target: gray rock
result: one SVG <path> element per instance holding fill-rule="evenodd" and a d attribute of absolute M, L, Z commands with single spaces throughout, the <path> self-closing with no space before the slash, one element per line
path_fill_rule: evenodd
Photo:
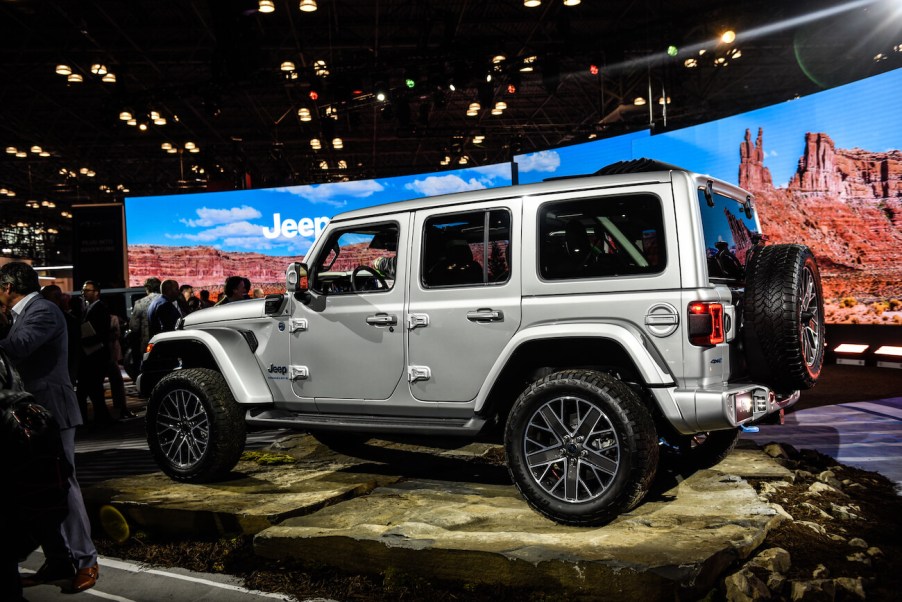
<path fill-rule="evenodd" d="M 813 579 L 827 579 L 830 575 L 830 571 L 826 566 L 822 564 L 818 564 L 816 568 L 813 570 L 812 575 Z"/>
<path fill-rule="evenodd" d="M 842 490 L 843 486 L 841 481 L 836 478 L 836 474 L 830 470 L 820 472 L 817 476 L 818 481 L 825 483 L 839 490 Z"/>
<path fill-rule="evenodd" d="M 791 586 L 790 599 L 794 602 L 834 602 L 836 587 L 834 581 L 829 579 L 819 579 L 821 580 L 792 581 Z"/>
<path fill-rule="evenodd" d="M 880 548 L 876 547 L 869 547 L 866 552 L 870 556 L 874 558 L 878 558 L 884 556 L 883 552 Z"/>
<path fill-rule="evenodd" d="M 750 571 L 745 568 L 725 578 L 724 583 L 726 600 L 729 602 L 763 602 L 771 599 L 772 595 L 770 590 L 765 583 Z"/>
<path fill-rule="evenodd" d="M 816 481 L 808 488 L 807 493 L 809 495 L 819 495 L 825 493 L 836 494 L 844 497 L 848 497 L 848 495 L 839 489 L 829 484 L 820 481 Z"/>
<path fill-rule="evenodd" d="M 820 534 L 825 535 L 827 534 L 826 528 L 819 524 L 814 522 L 808 521 L 797 521 L 796 524 L 807 527 Z"/>
<path fill-rule="evenodd" d="M 854 512 L 860 512 L 860 509 L 854 505 L 842 505 L 831 503 L 830 507 L 831 507 L 832 516 L 839 520 L 846 521 L 861 520 L 861 517 Z"/>
<path fill-rule="evenodd" d="M 809 502 L 804 502 L 799 506 L 806 509 L 815 515 L 823 519 L 828 519 L 832 520 L 833 516 L 817 506 Z"/>
<path fill-rule="evenodd" d="M 791 566 L 791 557 L 789 552 L 783 548 L 775 547 L 764 550 L 751 559 L 746 565 L 746 567 L 753 568 L 760 568 L 771 573 L 786 573 Z"/>
<path fill-rule="evenodd" d="M 866 541 L 859 537 L 855 537 L 848 541 L 848 545 L 852 547 L 866 549 L 869 547 Z"/>
<path fill-rule="evenodd" d="M 866 596 L 861 578 L 852 578 L 845 577 L 834 579 L 837 594 L 842 593 L 842 597 L 846 599 L 857 599 L 864 600 Z"/>
<path fill-rule="evenodd" d="M 845 558 L 851 562 L 859 562 L 867 566 L 871 566 L 871 559 L 863 552 L 856 552 L 849 555 Z"/>

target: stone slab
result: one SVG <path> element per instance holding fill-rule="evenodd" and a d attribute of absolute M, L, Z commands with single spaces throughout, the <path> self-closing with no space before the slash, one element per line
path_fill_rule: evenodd
<path fill-rule="evenodd" d="M 255 553 L 272 559 L 291 559 L 358 572 L 379 573 L 391 570 L 464 584 L 486 583 L 559 590 L 564 594 L 605 594 L 605 600 L 637 595 L 649 599 L 672 599 L 676 595 L 703 595 L 732 561 L 746 557 L 762 542 L 769 529 L 783 519 L 741 476 L 720 470 L 699 471 L 667 490 L 650 495 L 636 510 L 601 528 L 579 528 L 560 526 L 534 513 L 511 485 L 461 483 L 416 479 L 377 488 L 365 497 L 354 498 L 301 517 L 288 519 L 255 535 Z M 774 461 L 759 451 L 761 463 Z"/>
<path fill-rule="evenodd" d="M 95 509 L 109 503 L 122 512 L 133 529 L 143 529 L 162 534 L 208 537 L 212 535 L 241 533 L 251 535 L 291 517 L 307 514 L 346 499 L 366 494 L 378 487 L 397 481 L 400 477 L 347 470 L 349 464 L 320 462 L 274 466 L 261 466 L 252 462 L 240 462 L 227 481 L 203 484 L 179 483 L 160 473 L 108 480 L 83 491 L 87 507 Z"/>

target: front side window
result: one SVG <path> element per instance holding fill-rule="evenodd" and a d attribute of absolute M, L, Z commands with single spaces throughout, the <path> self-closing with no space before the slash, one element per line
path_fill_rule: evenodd
<path fill-rule="evenodd" d="M 422 273 L 421 279 L 425 287 L 466 286 L 500 284 L 508 281 L 510 276 L 510 250 L 511 216 L 508 210 L 492 209 L 437 216 L 427 219 L 424 226 Z"/>
<path fill-rule="evenodd" d="M 666 264 L 666 251 L 661 201 L 655 196 L 642 194 L 585 199 L 550 203 L 541 206 L 539 216 L 539 270 L 542 278 L 550 280 L 592 278 L 657 273 L 662 272 Z"/>
<path fill-rule="evenodd" d="M 396 223 L 359 226 L 332 232 L 313 264 L 311 289 L 323 294 L 341 294 L 391 290 L 394 285 L 396 274 L 399 228 Z"/>

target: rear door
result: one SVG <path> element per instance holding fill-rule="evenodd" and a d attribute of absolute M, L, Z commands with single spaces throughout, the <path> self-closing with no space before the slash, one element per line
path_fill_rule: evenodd
<path fill-rule="evenodd" d="M 425 401 L 468 401 L 475 398 L 495 360 L 519 327 L 521 318 L 520 266 L 516 260 L 520 246 L 521 201 L 515 199 L 488 205 L 435 209 L 416 212 L 412 256 L 416 258 L 411 267 L 408 315 L 408 378 L 413 397 Z"/>

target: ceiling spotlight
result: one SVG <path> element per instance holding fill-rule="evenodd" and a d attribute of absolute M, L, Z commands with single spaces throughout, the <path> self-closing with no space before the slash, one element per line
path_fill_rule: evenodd
<path fill-rule="evenodd" d="M 495 109 L 502 110 L 503 110 L 507 109 L 507 105 L 506 102 L 502 101 L 498 101 L 495 105 Z"/>
<path fill-rule="evenodd" d="M 334 149 L 339 150 L 343 148 L 343 140 L 339 137 L 335 137 L 332 141 L 333 150 Z"/>
<path fill-rule="evenodd" d="M 386 97 L 385 93 L 381 91 L 380 91 L 376 93 L 376 97 L 377 101 L 381 101 L 379 102 L 385 101 Z"/>
<path fill-rule="evenodd" d="M 15 154 L 19 151 L 18 150 L 17 148 L 12 146 L 8 146 L 5 150 L 7 154 Z"/>
<path fill-rule="evenodd" d="M 541 5 L 541 0 L 524 0 L 524 6 L 530 8 L 537 7 Z"/>
<path fill-rule="evenodd" d="M 299 9 L 303 12 L 313 12 L 317 10 L 317 4 L 315 0 L 300 0 L 299 5 Z"/>
<path fill-rule="evenodd" d="M 582 0 L 563 0 L 563 5 L 566 6 L 575 6 L 580 4 Z"/>
<path fill-rule="evenodd" d="M 41 153 L 43 149 L 38 145 L 33 145 L 30 149 L 31 153 L 37 154 Z"/>
<path fill-rule="evenodd" d="M 109 72 L 105 74 L 104 74 L 102 78 L 101 79 L 102 82 L 107 83 L 114 83 L 116 82 L 116 78 L 115 74 Z"/>
<path fill-rule="evenodd" d="M 635 98 L 634 103 L 635 106 L 642 106 L 646 104 L 646 99 L 640 96 Z"/>
<path fill-rule="evenodd" d="M 27 157 L 27 152 L 23 150 L 22 150 L 15 152 L 15 156 L 18 158 L 23 158 Z"/>
<path fill-rule="evenodd" d="M 327 65 L 325 60 L 319 59 L 314 62 L 314 74 L 318 77 L 326 77 L 330 75 L 330 72 Z"/>
<path fill-rule="evenodd" d="M 666 96 L 666 100 L 663 96 L 658 99 L 658 104 L 663 105 L 672 103 L 671 102 L 671 98 Z"/>
<path fill-rule="evenodd" d="M 148 124 L 142 122 L 138 124 L 138 129 L 141 131 L 147 131 L 148 127 Z"/>
<path fill-rule="evenodd" d="M 336 120 L 338 119 L 338 111 L 336 106 L 328 106 L 325 110 L 326 117 Z"/>
<path fill-rule="evenodd" d="M 320 150 L 322 145 L 321 146 L 321 142 L 318 138 L 314 138 L 310 140 L 310 144 L 313 150 Z"/>
<path fill-rule="evenodd" d="M 297 112 L 299 120 L 303 122 L 308 122 L 312 120 L 312 116 L 310 110 L 305 107 L 300 107 Z"/>
<path fill-rule="evenodd" d="M 132 126 L 136 126 L 137 124 L 137 120 L 133 117 L 126 121 L 127 125 Z"/>
<path fill-rule="evenodd" d="M 506 56 L 502 54 L 498 54 L 498 55 L 493 56 L 492 61 L 493 64 L 499 64 L 506 60 Z"/>
<path fill-rule="evenodd" d="M 280 70 L 286 72 L 295 71 L 295 62 L 288 60 L 282 62 L 280 66 Z"/>
<path fill-rule="evenodd" d="M 524 57 L 520 71 L 523 72 L 531 72 L 534 70 L 534 66 L 538 58 L 534 55 Z"/>
<path fill-rule="evenodd" d="M 90 69 L 92 74 L 99 75 L 105 75 L 108 71 L 106 66 L 102 64 L 98 63 L 92 64 Z"/>
<path fill-rule="evenodd" d="M 69 65 L 65 64 L 57 64 L 55 70 L 55 72 L 60 75 L 68 76 L 68 75 L 72 74 L 72 69 Z"/>
<path fill-rule="evenodd" d="M 83 76 L 80 74 L 76 73 L 72 73 L 67 76 L 67 81 L 71 83 L 82 83 L 83 81 Z"/>
<path fill-rule="evenodd" d="M 733 59 L 737 59 L 741 57 L 742 55 L 741 50 L 737 48 L 734 48 L 727 53 L 730 58 Z"/>
<path fill-rule="evenodd" d="M 197 144 L 191 141 L 187 141 L 186 143 L 185 141 L 184 147 L 185 149 L 190 151 L 196 148 L 197 148 Z"/>
<path fill-rule="evenodd" d="M 736 38 L 736 33 L 732 30 L 726 30 L 721 36 L 721 40 L 723 43 L 730 44 L 734 42 Z"/>
<path fill-rule="evenodd" d="M 169 142 L 165 142 L 161 144 L 161 149 L 165 151 L 167 151 L 173 148 L 173 145 Z"/>
<path fill-rule="evenodd" d="M 689 58 L 684 61 L 684 66 L 687 68 L 695 68 L 699 65 L 697 59 L 693 58 Z"/>
<path fill-rule="evenodd" d="M 154 119 L 153 120 L 154 125 L 161 126 L 166 125 L 167 121 L 164 117 L 161 116 Z"/>
<path fill-rule="evenodd" d="M 41 151 L 39 154 L 40 157 L 45 157 L 43 158 L 49 157 L 52 155 L 47 151 Z"/>
<path fill-rule="evenodd" d="M 275 8 L 273 0 L 259 0 L 258 7 L 258 11 L 261 13 L 270 13 L 274 12 Z"/>
<path fill-rule="evenodd" d="M 119 114 L 119 118 L 124 121 L 128 121 L 134 118 L 134 116 L 130 111 L 126 110 L 122 110 Z"/>

